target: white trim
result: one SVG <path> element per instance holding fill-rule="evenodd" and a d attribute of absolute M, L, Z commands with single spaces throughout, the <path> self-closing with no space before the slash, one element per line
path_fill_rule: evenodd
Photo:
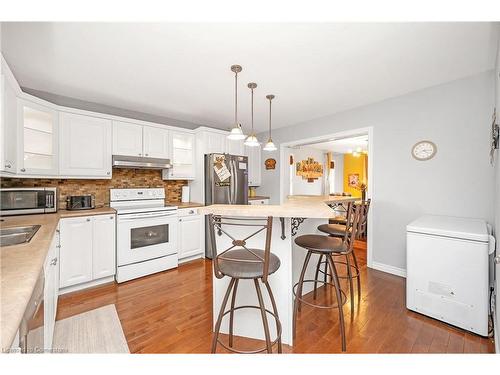
<path fill-rule="evenodd" d="M 492 306 L 492 314 L 493 324 L 494 330 L 493 337 L 495 344 L 495 353 L 500 353 L 500 334 L 498 325 L 498 321 L 497 317 L 498 315 L 496 310 L 498 302 L 497 301 L 497 296 L 496 291 L 494 295 L 494 300 Z"/>
<path fill-rule="evenodd" d="M 373 260 L 370 268 L 371 268 L 387 273 L 406 278 L 407 271 L 404 269 L 378 262 L 374 261 Z"/>
<path fill-rule="evenodd" d="M 90 288 L 103 284 L 108 283 L 115 282 L 115 276 L 113 275 L 111 276 L 105 277 L 97 280 L 93 280 L 88 282 L 70 286 L 59 289 L 59 295 L 67 294 L 68 293 L 81 290 Z"/>
<path fill-rule="evenodd" d="M 279 191 L 280 203 L 283 203 L 285 199 L 285 195 L 283 191 L 285 174 L 284 166 L 288 166 L 288 162 L 284 161 L 285 147 L 292 147 L 300 144 L 317 142 L 332 138 L 349 137 L 361 134 L 368 134 L 368 179 L 367 198 L 371 198 L 372 201 L 368 215 L 368 226 L 367 230 L 368 234 L 367 239 L 367 266 L 374 269 L 373 262 L 373 213 L 376 208 L 376 204 L 373 186 L 374 147 L 374 135 L 373 126 L 354 129 L 308 138 L 282 143 L 280 145 L 280 165 L 279 169 L 280 173 L 279 184 Z"/>
<path fill-rule="evenodd" d="M 178 262 L 179 265 L 185 263 L 198 259 L 202 259 L 204 258 L 204 254 L 202 253 L 198 253 L 200 254 L 196 254 L 182 258 L 179 259 Z"/>

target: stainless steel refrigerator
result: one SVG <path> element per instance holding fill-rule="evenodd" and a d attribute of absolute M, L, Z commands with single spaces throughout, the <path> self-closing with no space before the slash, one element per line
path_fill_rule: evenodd
<path fill-rule="evenodd" d="M 218 204 L 233 204 L 248 205 L 248 158 L 244 156 L 214 153 L 205 155 L 205 168 L 204 172 L 205 178 L 205 205 Z M 205 257 L 212 259 L 212 250 L 208 235 L 210 230 L 208 220 L 205 221 L 206 228 Z"/>

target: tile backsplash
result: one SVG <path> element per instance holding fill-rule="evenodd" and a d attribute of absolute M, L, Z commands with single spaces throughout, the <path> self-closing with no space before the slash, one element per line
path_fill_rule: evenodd
<path fill-rule="evenodd" d="M 187 185 L 187 181 L 181 180 L 172 180 L 166 181 L 162 180 L 162 174 L 161 170 L 121 169 L 113 169 L 112 179 L 50 179 L 42 178 L 38 179 L 12 178 L 1 178 L 0 185 L 3 188 L 20 187 L 57 187 L 59 196 L 58 200 L 59 208 L 64 209 L 66 206 L 66 197 L 70 195 L 95 195 L 95 207 L 109 206 L 109 189 L 114 188 L 164 188 L 167 202 L 181 202 L 182 186 Z"/>

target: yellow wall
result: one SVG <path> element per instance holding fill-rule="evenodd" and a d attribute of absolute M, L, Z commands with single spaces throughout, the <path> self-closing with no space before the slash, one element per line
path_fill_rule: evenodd
<path fill-rule="evenodd" d="M 361 197 L 361 191 L 353 188 L 349 187 L 348 182 L 348 174 L 359 174 L 359 181 L 366 184 L 368 180 L 367 175 L 367 155 L 363 154 L 357 157 L 356 157 L 351 154 L 344 154 L 344 192 L 351 193 L 355 197 Z"/>

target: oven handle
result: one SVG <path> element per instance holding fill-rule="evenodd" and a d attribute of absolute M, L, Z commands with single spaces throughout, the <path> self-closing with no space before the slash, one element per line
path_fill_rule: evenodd
<path fill-rule="evenodd" d="M 156 218 L 169 217 L 176 216 L 177 214 L 177 212 L 173 213 L 164 214 L 156 215 L 142 216 L 124 217 L 120 217 L 120 215 L 119 214 L 118 220 L 121 221 L 130 221 L 142 219 Z"/>

